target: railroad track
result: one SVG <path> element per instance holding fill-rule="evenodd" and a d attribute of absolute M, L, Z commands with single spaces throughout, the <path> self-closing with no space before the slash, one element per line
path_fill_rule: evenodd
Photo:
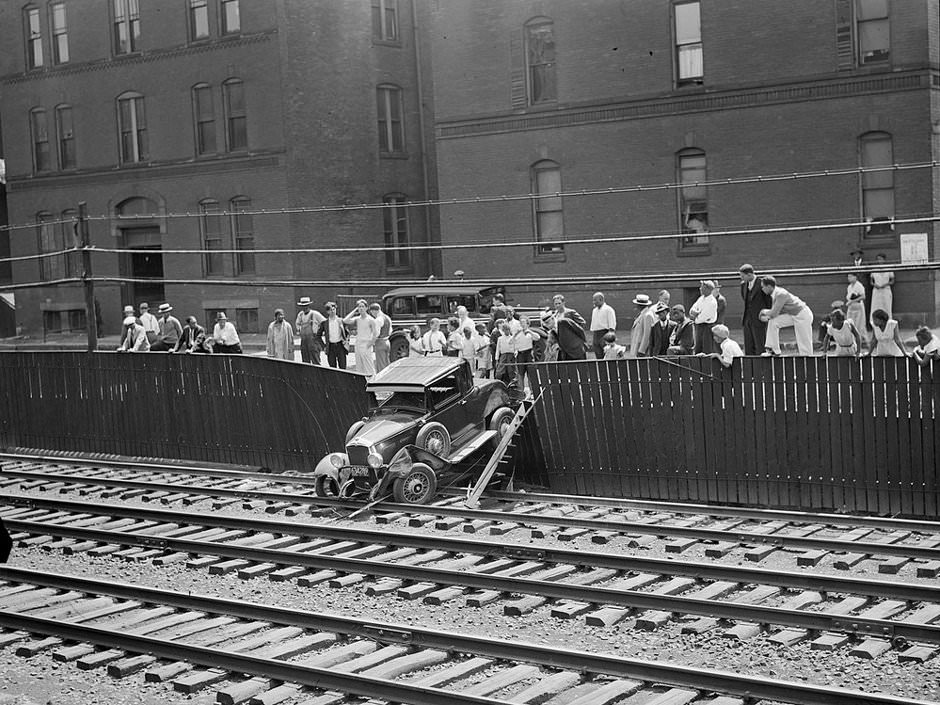
<path fill-rule="evenodd" d="M 682 555 L 697 549 L 710 559 L 728 558 L 760 562 L 769 557 L 792 558 L 798 566 L 817 566 L 828 560 L 835 569 L 848 570 L 865 560 L 875 559 L 879 573 L 895 574 L 914 565 L 917 577 L 934 578 L 940 575 L 940 523 L 936 522 L 719 507 L 710 507 L 585 497 L 496 492 L 491 494 L 487 509 L 470 510 L 462 505 L 460 496 L 450 496 L 424 507 L 385 503 L 369 516 L 377 524 L 400 522 L 444 531 L 457 530 L 518 538 L 526 531 L 533 538 L 551 537 L 561 541 L 588 538 L 595 544 L 624 541 L 631 546 L 651 547 L 655 543 L 668 553 Z M 127 467 L 55 461 L 18 457 L 0 456 L 0 488 L 80 494 L 87 497 L 132 499 L 169 504 L 212 506 L 217 509 L 236 504 L 287 515 L 320 511 L 340 518 L 362 510 L 361 502 L 313 497 L 312 483 L 305 477 L 276 478 L 269 475 L 202 469 L 181 470 L 175 466 L 143 471 L 131 463 Z"/>
<path fill-rule="evenodd" d="M 599 705 L 626 701 L 648 705 L 756 705 L 769 702 L 802 705 L 929 705 L 926 701 L 627 658 L 614 655 L 557 648 L 281 608 L 120 583 L 0 566 L 0 646 L 26 658 L 50 651 L 56 660 L 70 662 L 84 669 L 106 669 L 112 677 L 165 682 L 188 694 L 214 687 L 217 702 L 272 704 L 292 699 L 318 705 L 347 702 L 347 696 L 374 698 L 370 702 L 396 702 L 440 705 L 478 703 L 534 703 L 576 705 Z"/>
<path fill-rule="evenodd" d="M 506 615 L 521 616 L 543 609 L 557 619 L 583 619 L 588 625 L 608 627 L 618 624 L 651 631 L 678 620 L 684 632 L 696 634 L 715 632 L 741 640 L 762 634 L 782 648 L 808 640 L 814 649 L 844 649 L 861 658 L 875 658 L 893 647 L 900 662 L 924 662 L 940 649 L 940 588 L 932 581 L 914 583 L 704 563 L 443 536 L 267 519 L 257 519 L 121 505 L 100 505 L 49 498 L 8 497 L 0 515 L 21 545 L 50 550 L 153 562 L 156 566 L 177 563 L 219 575 L 233 573 L 244 579 L 294 580 L 301 586 L 325 586 L 436 604 L 457 601 L 474 608 L 498 602 Z"/>

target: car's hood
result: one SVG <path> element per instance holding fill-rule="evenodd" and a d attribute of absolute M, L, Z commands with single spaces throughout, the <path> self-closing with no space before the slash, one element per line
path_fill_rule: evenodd
<path fill-rule="evenodd" d="M 394 413 L 375 417 L 365 422 L 353 438 L 349 440 L 349 445 L 355 445 L 370 446 L 375 445 L 398 434 L 415 425 L 418 417 L 414 414 L 402 413 Z"/>

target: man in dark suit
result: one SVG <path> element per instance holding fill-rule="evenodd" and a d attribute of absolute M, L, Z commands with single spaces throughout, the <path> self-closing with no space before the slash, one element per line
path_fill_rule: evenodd
<path fill-rule="evenodd" d="M 694 347 L 694 325 L 691 320 L 686 316 L 685 307 L 681 304 L 677 304 L 671 307 L 670 317 L 675 326 L 670 334 L 669 345 L 667 351 L 669 355 L 691 355 Z"/>
<path fill-rule="evenodd" d="M 335 302 L 326 302 L 327 317 L 319 325 L 317 335 L 323 348 L 327 353 L 328 366 L 340 369 L 346 369 L 347 353 L 346 344 L 349 336 L 343 321 L 337 314 L 337 306 Z"/>
<path fill-rule="evenodd" d="M 760 310 L 772 308 L 772 297 L 764 293 L 752 265 L 744 263 L 739 269 L 741 281 L 741 294 L 744 304 L 742 323 L 744 334 L 744 349 L 745 355 L 760 355 L 764 350 L 767 327 L 767 323 L 760 320 Z"/>
<path fill-rule="evenodd" d="M 663 302 L 659 302 L 654 309 L 656 317 L 656 321 L 652 324 L 649 353 L 650 356 L 661 356 L 666 355 L 670 344 L 670 337 L 677 324 L 676 322 L 669 319 L 669 306 Z"/>

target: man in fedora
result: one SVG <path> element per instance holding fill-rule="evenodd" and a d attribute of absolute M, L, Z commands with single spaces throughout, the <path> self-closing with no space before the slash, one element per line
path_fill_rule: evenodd
<path fill-rule="evenodd" d="M 677 323 L 669 318 L 670 308 L 666 303 L 659 301 L 654 306 L 654 312 L 656 319 L 653 323 L 651 329 L 649 354 L 652 356 L 663 356 L 667 354 L 670 343 L 670 338 L 672 333 L 676 327 Z"/>
<path fill-rule="evenodd" d="M 319 311 L 311 308 L 311 297 L 304 296 L 300 298 L 297 304 L 300 308 L 295 320 L 294 328 L 300 337 L 300 349 L 302 361 L 318 365 L 321 364 L 321 353 L 323 349 L 322 339 L 318 334 L 320 324 L 326 319 Z"/>
<path fill-rule="evenodd" d="M 182 327 L 178 319 L 172 316 L 173 307 L 168 303 L 162 303 L 158 309 L 158 331 L 157 340 L 151 344 L 151 351 L 158 351 L 169 352 L 175 350 L 178 342 L 182 334 Z"/>
<path fill-rule="evenodd" d="M 240 339 L 234 326 L 227 318 L 225 312 L 221 311 L 217 315 L 217 320 L 213 330 L 213 339 L 214 343 L 213 350 L 214 353 L 230 354 L 241 354 L 242 350 L 240 344 Z"/>
<path fill-rule="evenodd" d="M 635 307 L 636 314 L 631 331 L 630 342 L 630 348 L 627 354 L 627 358 L 634 358 L 643 357 L 649 354 L 652 325 L 655 315 L 654 311 L 655 305 L 647 294 L 636 294 L 632 302 Z"/>

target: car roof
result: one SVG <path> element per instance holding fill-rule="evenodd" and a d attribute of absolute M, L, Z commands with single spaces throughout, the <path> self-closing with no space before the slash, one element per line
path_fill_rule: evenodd
<path fill-rule="evenodd" d="M 393 289 L 386 293 L 383 298 L 394 296 L 402 296 L 426 294 L 434 295 L 461 294 L 469 295 L 478 293 L 484 290 L 500 286 L 496 284 L 485 284 L 477 286 L 473 286 L 453 284 L 439 284 L 437 285 L 402 287 Z"/>
<path fill-rule="evenodd" d="M 408 357 L 395 361 L 374 376 L 367 386 L 367 390 L 371 391 L 377 389 L 388 390 L 393 387 L 401 391 L 415 391 L 420 390 L 437 380 L 460 369 L 462 365 L 466 364 L 463 359 L 452 357 Z"/>

